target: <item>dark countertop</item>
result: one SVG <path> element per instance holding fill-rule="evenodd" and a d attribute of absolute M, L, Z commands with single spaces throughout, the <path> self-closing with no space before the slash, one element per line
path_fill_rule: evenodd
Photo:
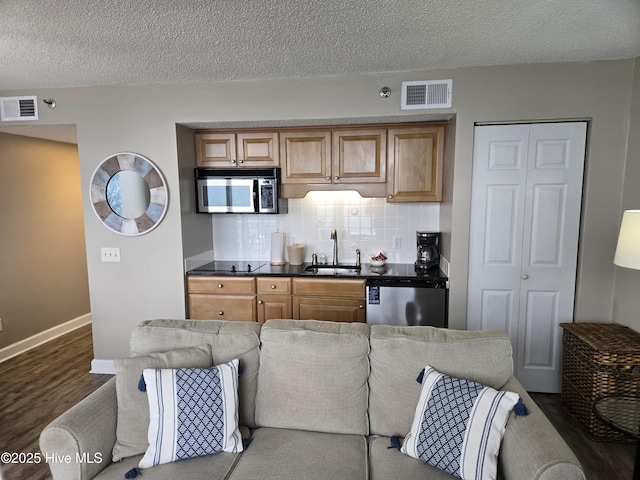
<path fill-rule="evenodd" d="M 448 278 L 440 268 L 435 267 L 425 270 L 416 270 L 414 264 L 397 264 L 389 263 L 381 267 L 373 267 L 367 263 L 363 263 L 359 272 L 345 270 L 336 274 L 331 270 L 318 269 L 314 272 L 306 272 L 304 268 L 312 264 L 294 265 L 287 264 L 280 266 L 270 265 L 269 261 L 254 261 L 252 272 L 242 271 L 220 271 L 216 265 L 223 262 L 212 262 L 197 268 L 187 271 L 187 275 L 212 276 L 283 276 L 317 278 L 325 278 L 329 277 L 350 279 L 355 278 L 362 278 L 373 281 L 377 278 L 381 281 L 407 281 L 415 284 L 437 282 L 443 283 L 448 281 Z"/>

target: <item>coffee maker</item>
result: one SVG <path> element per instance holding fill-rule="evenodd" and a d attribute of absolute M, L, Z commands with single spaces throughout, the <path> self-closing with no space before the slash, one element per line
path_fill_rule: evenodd
<path fill-rule="evenodd" d="M 424 232 L 416 231 L 417 241 L 417 259 L 415 263 L 415 270 L 425 270 L 435 266 L 439 266 L 440 258 L 441 232 Z"/>

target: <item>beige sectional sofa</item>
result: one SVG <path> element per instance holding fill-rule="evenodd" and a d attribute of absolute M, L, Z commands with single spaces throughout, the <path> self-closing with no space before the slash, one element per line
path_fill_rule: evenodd
<path fill-rule="evenodd" d="M 239 422 L 250 443 L 242 453 L 221 453 L 164 464 L 143 470 L 143 480 L 167 479 L 256 480 L 448 479 L 453 476 L 389 447 L 393 436 L 404 437 L 410 430 L 421 387 L 415 377 L 427 364 L 451 376 L 467 378 L 498 389 L 507 389 L 519 394 L 530 412 L 528 416 L 509 417 L 498 459 L 499 478 L 520 480 L 535 479 L 585 479 L 581 465 L 563 440 L 513 375 L 512 352 L 508 337 L 502 332 L 475 332 L 419 327 L 397 327 L 312 321 L 272 320 L 262 325 L 246 322 L 158 320 L 142 322 L 131 335 L 130 351 L 133 356 L 210 344 L 214 365 L 238 358 L 244 370 L 239 377 Z M 120 479 L 140 462 L 141 454 L 111 462 L 119 428 L 115 378 L 48 425 L 40 436 L 41 449 L 47 458 L 70 460 L 49 462 L 54 479 Z"/>

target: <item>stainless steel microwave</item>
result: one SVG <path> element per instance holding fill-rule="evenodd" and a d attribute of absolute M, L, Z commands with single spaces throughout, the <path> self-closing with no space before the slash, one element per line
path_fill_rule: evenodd
<path fill-rule="evenodd" d="M 197 213 L 261 213 L 268 214 L 287 213 L 287 201 L 280 199 L 280 168 L 254 169 L 244 169 L 240 168 L 230 169 L 196 168 L 195 173 L 197 201 Z"/>

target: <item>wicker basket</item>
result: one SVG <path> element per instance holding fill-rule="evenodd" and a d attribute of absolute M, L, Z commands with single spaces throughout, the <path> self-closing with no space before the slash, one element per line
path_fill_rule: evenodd
<path fill-rule="evenodd" d="M 592 409 L 592 404 L 597 396 L 615 394 L 640 395 L 640 334 L 627 327 L 616 324 L 562 323 L 563 330 L 563 345 L 562 404 L 568 415 L 574 419 L 593 440 L 631 443 L 635 441 L 611 429 L 596 417 Z"/>

